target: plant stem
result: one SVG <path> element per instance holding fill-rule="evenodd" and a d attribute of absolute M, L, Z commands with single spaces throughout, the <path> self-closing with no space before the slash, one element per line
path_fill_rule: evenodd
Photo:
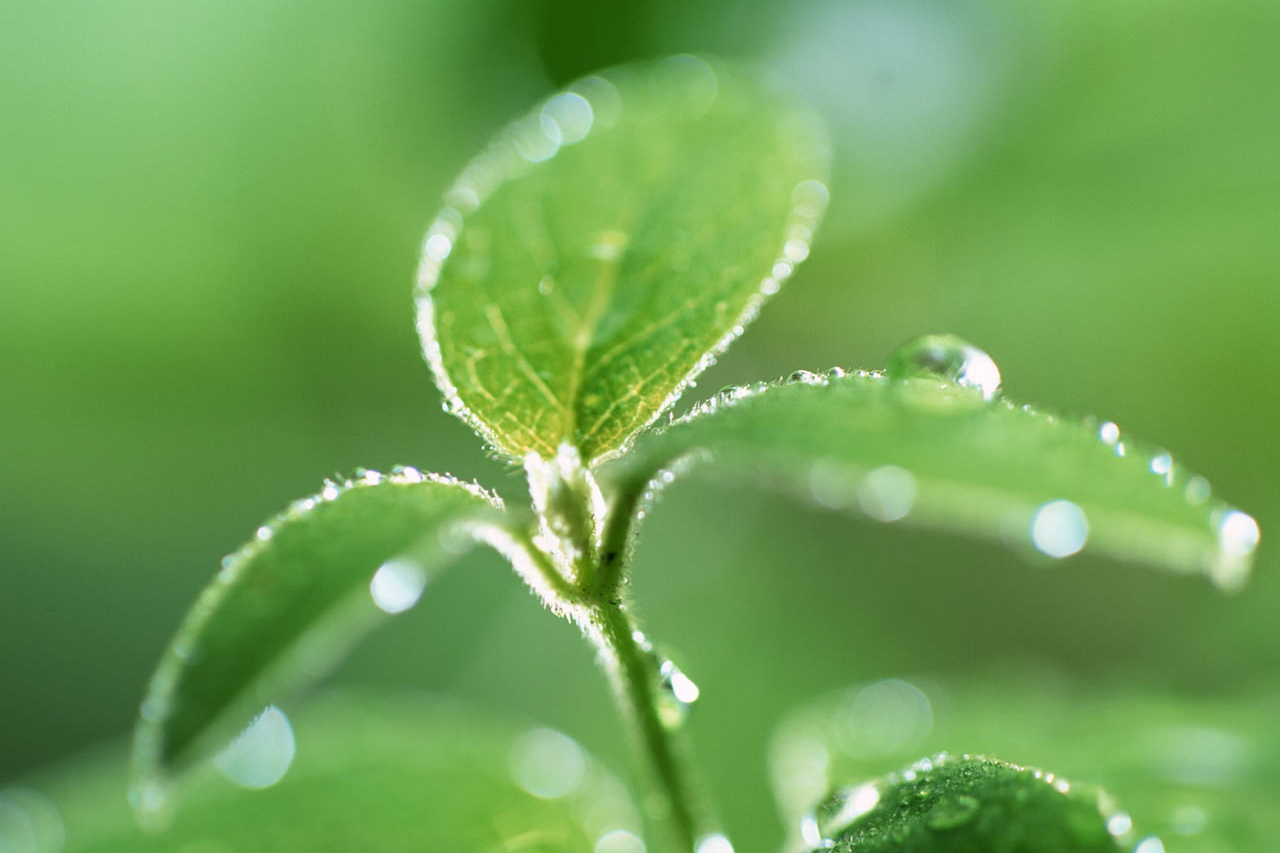
<path fill-rule="evenodd" d="M 694 788 L 692 767 L 687 747 L 678 729 L 663 720 L 656 658 L 644 645 L 634 623 L 621 604 L 606 602 L 594 609 L 594 619 L 599 629 L 598 639 L 619 703 L 634 727 L 642 750 L 647 754 L 655 791 L 663 805 L 661 809 L 647 809 L 653 822 L 664 826 L 676 845 L 675 850 L 691 853 L 695 848 L 703 823 Z"/>

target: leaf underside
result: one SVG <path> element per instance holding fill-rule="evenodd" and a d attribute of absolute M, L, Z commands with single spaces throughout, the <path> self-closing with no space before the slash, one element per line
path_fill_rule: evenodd
<path fill-rule="evenodd" d="M 860 511 L 880 520 L 917 524 L 1003 541 L 1023 550 L 1059 557 L 1083 549 L 1183 572 L 1206 574 L 1223 587 L 1234 588 L 1246 579 L 1258 530 L 1251 518 L 1210 498 L 1208 482 L 1187 472 L 1168 455 L 1111 433 L 1092 420 L 1070 420 L 1016 406 L 1000 398 L 987 401 L 972 389 L 930 379 L 889 380 L 877 373 L 844 374 L 839 370 L 828 376 L 744 389 L 728 389 L 662 431 L 639 440 L 633 453 L 604 470 L 625 495 L 653 489 L 653 479 L 662 468 L 690 468 L 720 477 L 754 477 L 832 508 Z"/>
<path fill-rule="evenodd" d="M 470 544 L 459 526 L 492 517 L 495 501 L 474 487 L 442 478 L 428 478 L 409 468 L 387 476 L 365 471 L 359 480 L 327 485 L 323 492 L 298 502 L 260 528 L 255 539 L 223 561 L 223 569 L 197 600 L 163 657 L 151 683 L 137 731 L 135 759 L 142 779 L 160 777 L 210 747 L 221 746 L 278 695 L 322 675 L 365 632 L 384 616 L 370 598 L 370 583 L 378 568 L 398 557 L 424 578 Z"/>
<path fill-rule="evenodd" d="M 584 79 L 507 129 L 464 171 L 427 236 L 418 287 L 419 325 L 427 358 L 451 407 L 505 456 L 519 459 L 532 452 L 549 459 L 567 442 L 589 463 L 614 454 L 675 399 L 686 384 L 732 339 L 804 256 L 825 204 L 825 141 L 816 124 L 732 68 L 684 55 L 655 64 L 627 66 Z"/>

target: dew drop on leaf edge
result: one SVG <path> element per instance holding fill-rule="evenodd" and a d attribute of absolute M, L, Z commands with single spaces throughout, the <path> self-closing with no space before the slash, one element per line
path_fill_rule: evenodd
<path fill-rule="evenodd" d="M 1001 376 L 996 362 L 984 351 L 957 336 L 948 334 L 930 334 L 913 339 L 895 349 L 886 362 L 886 374 L 893 380 L 913 378 L 935 378 L 978 391 L 987 400 L 993 399 L 1001 390 Z"/>

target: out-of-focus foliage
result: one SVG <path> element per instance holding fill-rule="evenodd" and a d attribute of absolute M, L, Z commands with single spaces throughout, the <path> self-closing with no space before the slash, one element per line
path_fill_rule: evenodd
<path fill-rule="evenodd" d="M 44 825 L 26 837 L 0 829 L 0 838 L 21 853 L 63 849 L 70 853 L 237 849 L 242 851 L 373 849 L 383 851 L 519 849 L 535 853 L 584 853 L 610 833 L 635 839 L 639 820 L 624 788 L 569 737 L 549 729 L 517 725 L 454 702 L 409 694 L 385 696 L 351 691 L 317 697 L 292 723 L 277 710 L 277 736 L 288 738 L 284 780 L 272 785 L 279 774 L 263 775 L 274 753 L 261 742 L 240 766 L 201 773 L 184 783 L 180 808 L 164 817 L 169 824 L 163 836 L 140 830 L 119 793 L 124 763 L 117 753 L 33 780 L 31 788 L 0 790 L 0 814 L 39 816 L 54 802 L 60 810 L 60 825 Z"/>
<path fill-rule="evenodd" d="M 389 2 L 375 5 L 104 3 L 72 6 L 17 0 L 0 9 L 0 474 L 5 536 L 0 574 L 1 775 L 9 776 L 129 726 L 148 673 L 186 606 L 248 529 L 327 473 L 401 463 L 499 481 L 467 430 L 444 415 L 413 336 L 410 290 L 420 239 L 450 180 L 493 130 L 556 85 L 604 64 L 690 49 L 763 60 L 803 89 L 834 126 L 835 162 L 828 222 L 803 271 L 700 386 L 704 390 L 831 364 L 873 368 L 898 343 L 926 331 L 955 330 L 993 354 L 1018 395 L 1114 420 L 1173 449 L 1269 528 L 1280 464 L 1272 439 L 1280 401 L 1264 384 L 1280 367 L 1275 281 L 1280 273 L 1280 55 L 1273 49 L 1280 8 L 1268 0 L 1193 5 L 936 0 L 763 3 Z M 1002 656 L 1032 656 L 1092 678 L 1112 673 L 1185 691 L 1235 689 L 1274 672 L 1280 584 L 1264 538 L 1255 583 L 1241 598 L 1213 597 L 1203 585 L 1119 568 L 1083 553 L 1068 567 L 1029 572 L 998 549 L 867 526 L 746 493 L 676 485 L 647 527 L 634 587 L 649 630 L 677 647 L 704 694 L 691 726 L 730 829 L 745 837 L 777 837 L 764 780 L 766 734 L 787 708 L 834 685 L 907 671 L 957 671 Z M 473 557 L 337 677 L 350 681 L 426 684 L 563 727 L 612 762 L 625 754 L 605 691 L 572 629 L 548 618 L 492 558 Z"/>

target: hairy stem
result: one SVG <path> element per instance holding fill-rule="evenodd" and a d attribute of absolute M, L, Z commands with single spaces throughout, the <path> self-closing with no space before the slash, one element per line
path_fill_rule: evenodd
<path fill-rule="evenodd" d="M 694 776 L 689 751 L 677 726 L 663 719 L 658 662 L 636 630 L 636 625 L 621 605 L 606 602 L 595 609 L 594 618 L 599 629 L 598 640 L 613 684 L 615 695 L 634 728 L 639 745 L 647 757 L 655 793 L 660 807 L 647 809 L 653 823 L 663 827 L 678 851 L 694 851 L 701 830 L 706 828 L 693 780 Z"/>

